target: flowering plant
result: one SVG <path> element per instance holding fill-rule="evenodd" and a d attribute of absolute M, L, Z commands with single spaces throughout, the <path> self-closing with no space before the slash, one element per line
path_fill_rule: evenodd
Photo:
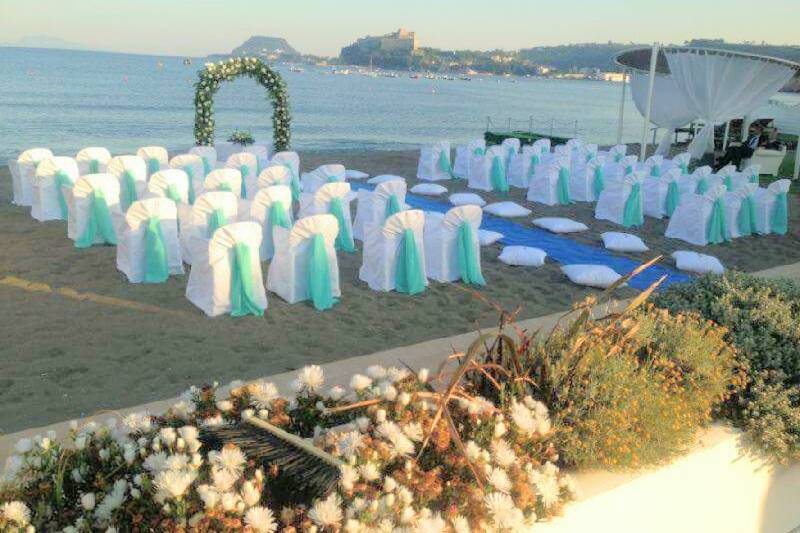
<path fill-rule="evenodd" d="M 228 141 L 239 145 L 246 146 L 254 143 L 255 141 L 252 135 L 249 131 L 244 131 L 236 130 L 228 139 Z"/>

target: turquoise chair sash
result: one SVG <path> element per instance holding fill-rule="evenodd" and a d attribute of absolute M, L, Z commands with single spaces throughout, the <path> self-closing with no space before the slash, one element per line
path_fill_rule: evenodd
<path fill-rule="evenodd" d="M 679 165 L 680 170 L 681 168 L 681 175 L 687 175 L 689 174 L 688 163 L 684 162 L 681 162 Z"/>
<path fill-rule="evenodd" d="M 475 244 L 474 233 L 472 227 L 469 223 L 463 222 L 459 228 L 457 237 L 458 261 L 461 278 L 464 283 L 475 285 L 485 285 L 485 281 L 482 275 L 480 266 L 479 257 Z"/>
<path fill-rule="evenodd" d="M 334 175 L 330 175 L 326 177 L 326 183 L 335 183 L 340 181 L 337 176 Z"/>
<path fill-rule="evenodd" d="M 630 227 L 642 225 L 644 221 L 642 212 L 641 191 L 641 187 L 640 183 L 635 183 L 631 186 L 631 190 L 624 206 L 622 223 L 624 227 Z"/>
<path fill-rule="evenodd" d="M 534 154 L 531 156 L 530 165 L 528 171 L 528 177 L 529 179 L 533 178 L 535 174 L 536 168 L 540 161 L 540 158 L 538 154 Z"/>
<path fill-rule="evenodd" d="M 634 172 L 634 168 L 632 164 L 630 164 L 626 166 L 625 171 L 625 176 Z"/>
<path fill-rule="evenodd" d="M 231 257 L 231 290 L 230 294 L 231 312 L 231 317 L 239 317 L 248 315 L 263 316 L 265 310 L 255 300 L 254 295 L 253 278 L 251 264 L 252 251 L 249 246 L 244 243 L 235 243 Z"/>
<path fill-rule="evenodd" d="M 208 218 L 207 227 L 207 238 L 212 238 L 215 231 L 221 227 L 227 225 L 227 218 L 223 209 L 222 208 L 214 209 Z"/>
<path fill-rule="evenodd" d="M 661 169 L 660 165 L 653 165 L 651 168 L 650 172 L 650 176 L 653 177 L 660 177 L 661 173 Z"/>
<path fill-rule="evenodd" d="M 621 162 L 623 159 L 624 155 L 621 153 L 620 152 L 616 152 L 614 156 L 614 162 L 617 163 Z"/>
<path fill-rule="evenodd" d="M 330 270 L 327 252 L 325 248 L 324 237 L 320 234 L 315 234 L 312 239 L 310 246 L 308 262 L 308 279 L 307 279 L 309 298 L 317 310 L 322 311 L 332 308 L 339 301 L 333 297 L 330 276 Z"/>
<path fill-rule="evenodd" d="M 201 157 L 203 164 L 204 172 L 204 176 L 207 176 L 213 169 L 207 157 Z"/>
<path fill-rule="evenodd" d="M 149 283 L 161 283 L 166 281 L 169 276 L 167 253 L 159 217 L 153 216 L 148 219 L 145 229 L 145 255 L 144 282 Z"/>
<path fill-rule="evenodd" d="M 697 183 L 696 190 L 696 194 L 705 194 L 708 190 L 709 187 L 707 177 L 702 177 L 704 178 L 699 179 Z"/>
<path fill-rule="evenodd" d="M 680 201 L 680 190 L 677 181 L 674 180 L 669 183 L 667 192 L 666 203 L 666 213 L 668 217 L 672 216 Z"/>
<path fill-rule="evenodd" d="M 83 233 L 75 242 L 75 246 L 79 248 L 86 248 L 90 247 L 94 244 L 97 233 L 101 235 L 105 243 L 115 245 L 117 244 L 116 236 L 110 212 L 104 195 L 102 191 L 95 189 L 90 197 L 91 205 L 89 216 L 86 226 Z"/>
<path fill-rule="evenodd" d="M 99 161 L 96 159 L 91 159 L 89 162 L 88 173 L 91 174 L 99 173 Z"/>
<path fill-rule="evenodd" d="M 272 203 L 270 207 L 269 220 L 271 227 L 279 226 L 286 229 L 290 229 L 289 219 L 285 208 L 282 202 L 278 201 Z"/>
<path fill-rule="evenodd" d="M 138 195 L 136 189 L 136 181 L 130 170 L 124 170 L 122 174 L 121 179 L 123 186 L 121 192 L 121 202 L 123 210 L 126 211 L 132 203 L 138 200 Z"/>
<path fill-rule="evenodd" d="M 760 182 L 759 178 L 761 177 L 758 174 L 752 173 L 749 179 L 750 184 L 751 183 L 759 184 Z"/>
<path fill-rule="evenodd" d="M 350 230 L 347 225 L 344 213 L 343 204 L 341 198 L 335 197 L 329 203 L 329 211 L 337 220 L 339 226 L 339 230 L 335 242 L 335 249 L 350 253 L 355 252 L 354 242 Z"/>
<path fill-rule="evenodd" d="M 493 159 L 490 174 L 490 179 L 493 190 L 497 192 L 506 193 L 509 189 L 502 160 L 500 156 L 495 156 Z"/>
<path fill-rule="evenodd" d="M 290 186 L 292 193 L 292 201 L 299 201 L 300 193 L 301 192 L 299 178 L 295 172 L 293 166 L 287 162 L 283 165 L 289 170 L 290 176 Z"/>
<path fill-rule="evenodd" d="M 64 171 L 58 170 L 54 176 L 54 185 L 56 189 L 56 194 L 59 204 L 62 220 L 66 220 L 68 217 L 68 209 L 65 197 L 64 196 L 62 187 L 65 186 L 72 188 L 74 184 L 69 177 Z"/>
<path fill-rule="evenodd" d="M 233 192 L 231 187 L 229 183 L 227 182 L 223 182 L 221 183 L 220 183 L 217 189 L 220 191 L 231 192 Z"/>
<path fill-rule="evenodd" d="M 398 292 L 413 295 L 421 293 L 425 290 L 425 281 L 422 272 L 420 259 L 414 234 L 413 229 L 405 229 L 398 252 L 397 258 L 395 278 L 395 287 Z"/>
<path fill-rule="evenodd" d="M 557 183 L 557 198 L 560 205 L 569 205 L 571 202 L 569 187 L 569 182 L 570 172 L 568 168 L 564 167 L 560 167 Z"/>
<path fill-rule="evenodd" d="M 733 191 L 734 187 L 732 179 L 732 176 L 728 175 L 724 177 L 723 182 L 726 188 L 729 192 Z"/>
<path fill-rule="evenodd" d="M 241 175 L 242 181 L 241 179 L 240 194 L 242 199 L 247 199 L 247 189 L 246 182 L 249 175 L 249 166 L 242 164 L 239 168 Z"/>
<path fill-rule="evenodd" d="M 438 166 L 440 171 L 445 173 L 452 178 L 454 177 L 452 168 L 448 156 L 443 149 L 440 153 L 438 160 Z"/>
<path fill-rule="evenodd" d="M 154 174 L 160 170 L 160 161 L 156 158 L 150 158 L 148 161 L 148 174 L 150 175 Z"/>
<path fill-rule="evenodd" d="M 742 199 L 739 211 L 737 215 L 737 227 L 741 236 L 749 236 L 756 232 L 756 207 L 752 195 L 749 195 Z"/>
<path fill-rule="evenodd" d="M 476 147 L 473 152 L 473 155 L 477 156 L 481 156 L 485 155 L 485 149 L 481 147 Z"/>
<path fill-rule="evenodd" d="M 770 220 L 770 229 L 772 233 L 782 235 L 786 234 L 788 227 L 788 193 L 782 192 L 776 196 Z"/>
<path fill-rule="evenodd" d="M 395 194 L 391 194 L 387 200 L 385 212 L 385 219 L 387 219 L 391 216 L 397 213 L 401 212 L 401 208 L 399 200 Z"/>
<path fill-rule="evenodd" d="M 167 198 L 171 199 L 173 201 L 177 204 L 183 202 L 183 200 L 180 196 L 174 183 L 169 183 L 166 188 L 165 194 Z"/>
<path fill-rule="evenodd" d="M 724 208 L 723 200 L 720 196 L 714 202 L 706 230 L 706 235 L 708 243 L 713 244 L 718 244 L 723 242 L 729 240 Z"/>
<path fill-rule="evenodd" d="M 604 172 L 601 164 L 595 167 L 593 178 L 593 190 L 594 198 L 597 200 L 604 189 Z"/>
<path fill-rule="evenodd" d="M 195 195 L 194 184 L 193 186 L 195 176 L 194 175 L 194 171 L 190 165 L 187 165 L 182 168 L 186 173 L 188 177 L 188 200 L 189 204 L 194 204 L 195 200 Z"/>

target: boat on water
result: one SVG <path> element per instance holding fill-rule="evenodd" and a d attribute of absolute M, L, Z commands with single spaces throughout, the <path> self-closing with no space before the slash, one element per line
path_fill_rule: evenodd
<path fill-rule="evenodd" d="M 187 66 L 191 65 L 192 63 L 192 59 L 190 58 L 186 58 L 183 60 L 183 64 Z"/>
<path fill-rule="evenodd" d="M 409 78 L 412 79 L 420 79 L 420 77 L 421 77 L 419 73 L 411 73 L 410 75 L 409 73 Z"/>
<path fill-rule="evenodd" d="M 472 81 L 472 78 L 471 78 L 467 76 L 463 76 L 459 77 L 459 80 L 464 81 Z"/>
<path fill-rule="evenodd" d="M 291 72 L 300 73 L 304 72 L 304 69 L 301 67 L 297 66 L 293 66 L 288 70 Z"/>

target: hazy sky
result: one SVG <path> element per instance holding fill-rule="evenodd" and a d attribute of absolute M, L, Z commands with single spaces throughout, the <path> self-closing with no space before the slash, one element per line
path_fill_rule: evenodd
<path fill-rule="evenodd" d="M 668 0 L 504 0 L 496 3 L 480 0 L 141 0 L 0 0 L 0 42 L 12 43 L 25 36 L 52 36 L 95 49 L 158 54 L 201 55 L 216 52 L 227 52 L 253 34 L 283 37 L 301 52 L 335 56 L 341 47 L 364 35 L 388 33 L 401 26 L 417 32 L 421 45 L 440 48 L 515 49 L 541 45 L 613 40 L 619 42 L 680 42 L 692 38 L 723 38 L 729 41 L 766 41 L 779 44 L 800 44 L 800 30 L 797 25 L 799 0 Z"/>

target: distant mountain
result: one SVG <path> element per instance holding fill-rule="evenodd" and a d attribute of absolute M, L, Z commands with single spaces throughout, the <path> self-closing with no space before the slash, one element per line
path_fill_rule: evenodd
<path fill-rule="evenodd" d="M 33 35 L 23 37 L 13 42 L 6 42 L 1 44 L 5 46 L 36 48 L 61 49 L 86 50 L 90 48 L 85 45 L 51 36 L 43 35 Z"/>
<path fill-rule="evenodd" d="M 228 54 L 215 54 L 208 56 L 210 60 L 234 56 L 243 56 L 260 57 L 272 60 L 295 60 L 301 57 L 300 53 L 290 45 L 286 39 L 273 37 L 261 36 L 252 36 L 241 45 L 235 48 Z"/>

